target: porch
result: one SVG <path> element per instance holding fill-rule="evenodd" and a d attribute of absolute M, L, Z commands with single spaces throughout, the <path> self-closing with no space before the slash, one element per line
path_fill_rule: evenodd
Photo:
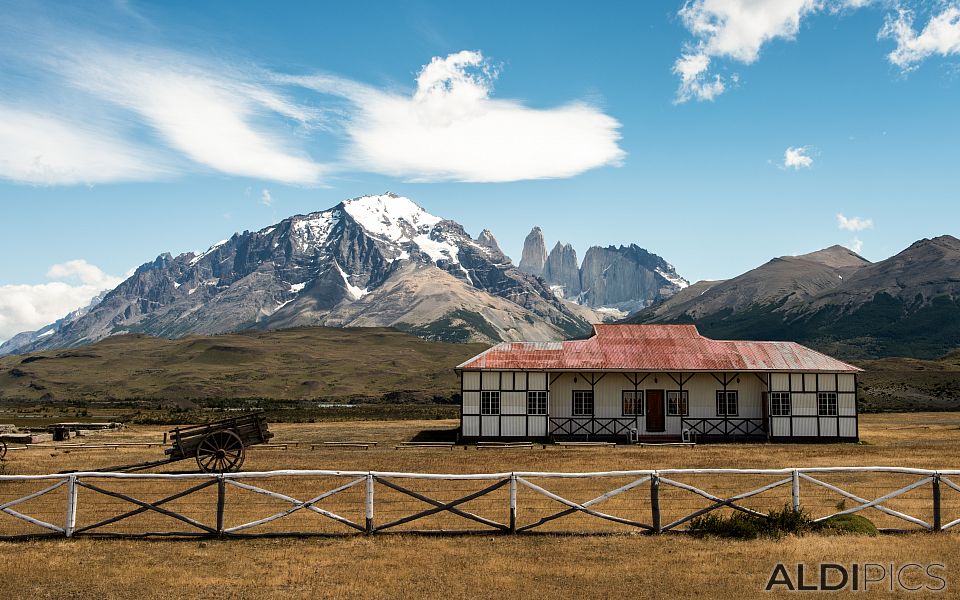
<path fill-rule="evenodd" d="M 549 422 L 549 437 L 554 440 L 580 440 L 589 441 L 605 439 L 612 439 L 628 441 L 687 441 L 696 442 L 766 440 L 768 436 L 768 427 L 767 420 L 760 418 L 717 417 L 713 418 L 699 418 L 681 417 L 679 431 L 674 433 L 657 433 L 645 431 L 642 423 L 635 417 L 550 417 Z"/>

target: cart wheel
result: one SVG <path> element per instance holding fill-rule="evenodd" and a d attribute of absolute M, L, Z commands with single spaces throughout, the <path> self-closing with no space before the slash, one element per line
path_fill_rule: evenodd
<path fill-rule="evenodd" d="M 0 460 L 4 460 L 5 456 L 7 452 L 7 445 L 5 441 L 0 440 Z"/>
<path fill-rule="evenodd" d="M 206 473 L 216 472 L 226 472 L 239 470 L 245 458 L 245 451 L 243 443 L 239 436 L 231 430 L 210 432 L 202 439 L 196 450 L 196 458 L 199 468 Z"/>

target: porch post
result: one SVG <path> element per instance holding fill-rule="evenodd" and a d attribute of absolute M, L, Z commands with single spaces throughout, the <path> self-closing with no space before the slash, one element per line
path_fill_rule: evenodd
<path fill-rule="evenodd" d="M 591 406 L 591 420 L 589 428 L 588 441 L 589 439 L 589 435 L 595 433 L 596 427 L 596 407 L 597 399 L 595 391 L 596 378 L 595 374 L 591 374 L 590 380 L 592 401 Z"/>

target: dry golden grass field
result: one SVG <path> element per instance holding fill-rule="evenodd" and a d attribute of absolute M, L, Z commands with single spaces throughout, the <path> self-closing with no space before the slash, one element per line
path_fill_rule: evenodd
<path fill-rule="evenodd" d="M 347 534 L 337 537 L 234 539 L 227 540 L 167 539 L 131 540 L 82 538 L 0 542 L 0 598 L 175 597 L 247 598 L 258 597 L 468 598 L 506 593 L 523 597 L 584 597 L 703 598 L 794 597 L 789 593 L 764 594 L 762 590 L 777 561 L 792 566 L 801 561 L 814 570 L 819 563 L 943 563 L 947 589 L 939 597 L 960 597 L 960 530 L 940 534 L 918 533 L 874 537 L 809 535 L 772 540 L 735 541 L 679 535 L 643 536 L 624 526 L 577 513 L 548 523 L 542 533 L 512 536 L 495 533 L 440 537 L 402 533 L 415 528 L 476 529 L 480 525 L 442 513 L 397 528 L 399 533 L 359 534 L 323 516 L 300 510 L 259 530 Z M 250 449 L 243 470 L 301 469 L 402 471 L 436 473 L 489 473 L 513 471 L 559 471 L 566 472 L 713 467 L 758 468 L 883 465 L 936 469 L 960 469 L 960 414 L 952 413 L 861 415 L 861 445 L 705 445 L 694 448 L 644 447 L 492 450 L 394 449 L 395 445 L 429 429 L 448 429 L 456 423 L 441 421 L 272 424 L 276 443 L 291 443 L 287 448 Z M 10 452 L 2 467 L 6 474 L 43 474 L 68 469 L 89 469 L 161 457 L 162 447 L 106 449 L 39 448 Z M 227 527 L 271 515 L 291 505 L 232 487 L 228 489 L 225 520 Z M 864 476 L 859 474 L 820 478 L 871 499 L 909 484 L 917 476 Z M 630 481 L 629 476 L 599 480 L 535 480 L 538 485 L 581 503 Z M 255 479 L 248 482 L 305 501 L 350 479 L 318 478 Z M 714 475 L 676 478 L 724 497 L 775 481 L 768 476 L 720 477 Z M 78 500 L 78 525 L 88 524 L 136 507 L 83 488 Z M 426 504 L 377 484 L 375 512 L 378 524 L 428 508 Z M 153 501 L 189 487 L 190 483 L 162 481 L 97 481 L 97 485 Z M 597 507 L 611 513 L 649 523 L 649 487 L 641 486 Z M 447 502 L 485 487 L 489 482 L 394 481 Z M 217 495 L 213 486 L 164 506 L 208 524 Z M 527 524 L 565 507 L 522 487 L 518 493 L 518 522 Z M 318 506 L 363 523 L 362 484 L 321 502 Z M 665 523 L 710 502 L 673 488 L 664 488 L 661 497 Z M 24 512 L 53 523 L 64 523 L 63 488 L 22 506 Z M 508 517 L 506 487 L 460 507 L 502 523 Z M 802 492 L 804 508 L 816 514 L 830 514 L 845 505 L 839 496 L 805 483 Z M 886 503 L 889 507 L 931 520 L 929 484 Z M 164 427 L 136 427 L 83 439 L 88 444 L 116 441 L 160 441 Z M 112 525 L 104 531 L 157 531 L 171 526 L 169 517 L 147 512 Z M 743 502 L 758 511 L 777 508 L 789 501 L 789 485 Z M 372 449 L 310 448 L 309 443 L 347 440 L 378 441 Z M 944 523 L 960 517 L 960 493 L 943 490 Z M 16 484 L 0 487 L 0 504 L 44 486 Z M 907 525 L 870 508 L 863 513 L 883 528 Z M 862 597 L 903 597 L 903 592 L 875 586 Z M 0 515 L 2 534 L 30 525 Z M 580 530 L 614 535 L 557 535 Z M 192 469 L 193 463 L 179 463 L 167 469 Z M 174 521 L 173 530 L 190 529 Z"/>

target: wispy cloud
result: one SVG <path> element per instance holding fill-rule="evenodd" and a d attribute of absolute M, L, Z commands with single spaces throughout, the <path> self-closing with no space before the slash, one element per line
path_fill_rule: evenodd
<path fill-rule="evenodd" d="M 345 158 L 351 168 L 371 171 L 415 181 L 448 181 L 495 182 L 568 177 L 605 165 L 618 165 L 625 155 L 618 144 L 620 123 L 593 106 L 580 101 L 548 109 L 530 108 L 517 101 L 490 98 L 498 70 L 477 51 L 463 51 L 443 57 L 435 57 L 420 70 L 413 93 L 386 91 L 352 81 L 329 76 L 291 77 L 284 80 L 324 93 L 344 97 L 354 106 L 343 126 L 350 141 Z"/>
<path fill-rule="evenodd" d="M 807 154 L 809 150 L 807 147 L 789 147 L 784 151 L 783 167 L 798 170 L 802 168 L 810 168 L 813 164 L 813 158 Z"/>
<path fill-rule="evenodd" d="M 56 67 L 73 86 L 130 111 L 155 131 L 166 144 L 196 163 L 223 173 L 293 184 L 317 184 L 324 171 L 324 166 L 308 156 L 283 129 L 283 123 L 305 124 L 317 119 L 318 114 L 303 107 L 247 74 L 200 64 L 197 59 L 154 49 L 128 57 L 113 50 L 98 48 L 75 53 L 76 60 L 59 60 Z"/>
<path fill-rule="evenodd" d="M 273 198 L 271 192 L 267 189 L 263 189 L 261 192 L 260 201 L 263 205 L 268 206 L 272 206 L 273 202 Z"/>
<path fill-rule="evenodd" d="M 840 15 L 869 6 L 884 8 L 895 6 L 897 10 L 887 15 L 886 23 L 877 36 L 881 39 L 893 39 L 898 47 L 887 56 L 891 62 L 906 70 L 912 69 L 920 62 L 934 55 L 946 56 L 960 53 L 960 0 L 896 0 L 775 0 L 768 1 L 746 0 L 686 0 L 678 14 L 683 24 L 693 37 L 683 48 L 672 69 L 680 79 L 675 101 L 681 103 L 694 99 L 704 101 L 713 100 L 728 88 L 726 82 L 734 79 L 735 75 L 727 78 L 710 69 L 718 59 L 748 65 L 757 61 L 764 46 L 776 40 L 794 40 L 804 22 L 817 13 Z M 943 7 L 941 11 L 933 14 L 919 33 L 914 29 L 914 11 L 904 7 L 909 4 L 931 5 Z"/>
<path fill-rule="evenodd" d="M 863 246 L 863 241 L 858 238 L 855 238 L 848 243 L 848 248 L 859 255 L 862 252 Z"/>
<path fill-rule="evenodd" d="M 873 228 L 873 220 L 869 218 L 851 217 L 847 217 L 841 213 L 836 214 L 838 227 L 843 230 L 851 231 L 855 232 Z"/>
<path fill-rule="evenodd" d="M 72 122 L 47 114 L 0 105 L 0 179 L 37 185 L 58 185 L 91 184 L 124 181 L 153 180 L 169 176 L 171 169 L 157 153 L 117 134 L 82 122 Z"/>
<path fill-rule="evenodd" d="M 51 265 L 47 273 L 50 282 L 33 285 L 24 284 L 0 285 L 0 341 L 5 340 L 20 332 L 36 330 L 63 317 L 72 311 L 87 305 L 98 294 L 119 284 L 124 278 L 107 274 L 97 267 L 82 259 Z"/>
<path fill-rule="evenodd" d="M 229 175 L 296 185 L 323 185 L 338 171 L 368 171 L 415 181 L 500 181 L 568 177 L 602 166 L 619 164 L 625 154 L 619 146 L 620 123 L 589 102 L 573 101 L 550 108 L 532 108 L 519 101 L 490 97 L 499 70 L 478 51 L 465 51 L 434 58 L 421 69 L 411 92 L 383 89 L 342 77 L 320 76 L 303 77 L 271 72 L 221 52 L 217 59 L 149 44 L 117 40 L 42 19 L 29 27 L 0 25 L 0 61 L 14 65 L 17 85 L 3 91 L 1 110 L 20 112 L 0 121 L 0 178 L 26 183 L 58 185 L 153 179 L 206 170 Z M 311 156 L 319 146 L 327 156 Z"/>

